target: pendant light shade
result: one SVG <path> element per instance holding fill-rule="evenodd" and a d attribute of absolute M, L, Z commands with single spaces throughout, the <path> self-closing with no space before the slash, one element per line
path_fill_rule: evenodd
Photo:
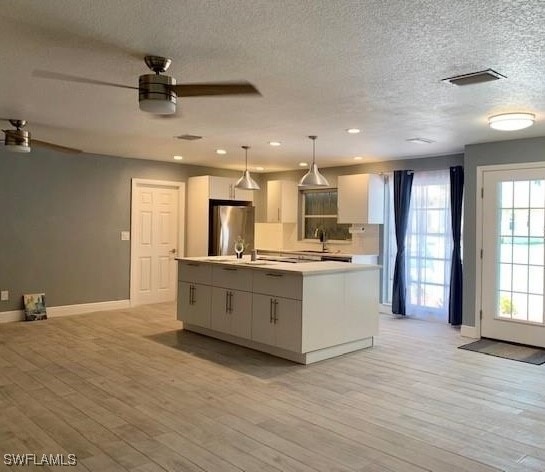
<path fill-rule="evenodd" d="M 313 142 L 313 159 L 312 164 L 307 174 L 305 174 L 298 184 L 299 187 L 328 187 L 329 185 L 327 180 L 319 171 L 317 166 L 315 162 L 315 142 L 318 136 L 308 136 Z"/>
<path fill-rule="evenodd" d="M 260 187 L 256 181 L 252 178 L 248 169 L 248 155 L 247 157 L 249 146 L 241 146 L 245 151 L 245 169 L 242 176 L 235 184 L 235 188 L 246 190 L 260 190 Z"/>

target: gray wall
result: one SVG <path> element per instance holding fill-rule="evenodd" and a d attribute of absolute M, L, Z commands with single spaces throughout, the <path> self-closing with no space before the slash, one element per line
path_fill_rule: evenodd
<path fill-rule="evenodd" d="M 130 242 L 120 240 L 121 230 L 130 230 L 131 178 L 141 178 L 186 181 L 189 176 L 206 174 L 236 176 L 241 173 L 207 168 L 154 161 L 93 155 L 69 155 L 35 148 L 29 155 L 10 153 L 0 148 L 0 289 L 10 291 L 10 301 L 0 303 L 0 312 L 20 309 L 22 293 L 45 292 L 48 306 L 55 306 L 125 299 L 129 299 L 130 263 Z"/>
<path fill-rule="evenodd" d="M 477 178 L 476 171 L 478 166 L 501 164 L 533 162 L 538 161 L 545 161 L 545 137 L 470 145 L 466 146 L 464 159 L 465 179 L 463 243 L 464 261 L 464 280 L 463 325 L 475 326 L 476 269 L 476 263 L 475 259 L 476 249 L 476 201 Z"/>

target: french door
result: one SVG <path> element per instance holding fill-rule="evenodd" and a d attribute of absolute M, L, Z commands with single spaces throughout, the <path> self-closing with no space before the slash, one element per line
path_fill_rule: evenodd
<path fill-rule="evenodd" d="M 535 167 L 504 170 L 483 170 L 482 233 L 482 309 L 481 336 L 537 346 L 545 347 L 544 291 L 545 277 L 545 167 Z"/>

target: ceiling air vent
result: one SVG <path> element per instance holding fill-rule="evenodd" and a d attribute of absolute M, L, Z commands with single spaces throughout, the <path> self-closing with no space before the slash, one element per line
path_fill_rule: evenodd
<path fill-rule="evenodd" d="M 202 139 L 202 136 L 187 134 L 183 134 L 175 137 L 178 139 L 190 141 L 193 141 Z"/>
<path fill-rule="evenodd" d="M 507 77 L 491 69 L 486 70 L 480 71 L 451 77 L 449 78 L 443 79 L 443 82 L 447 82 L 451 84 L 459 86 L 463 86 L 482 83 L 493 81 Z"/>

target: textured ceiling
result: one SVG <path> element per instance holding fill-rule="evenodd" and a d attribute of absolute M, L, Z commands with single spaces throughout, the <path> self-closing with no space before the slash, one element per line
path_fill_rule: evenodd
<path fill-rule="evenodd" d="M 464 144 L 545 135 L 545 2 L 541 0 L 365 0 L 188 0 L 2 0 L 0 16 L 0 116 L 28 119 L 34 137 L 95 153 L 172 161 L 172 154 L 183 154 L 183 162 L 241 169 L 243 143 L 252 146 L 249 156 L 251 167 L 261 165 L 270 170 L 296 168 L 299 161 L 309 159 L 312 147 L 306 135 L 318 134 L 317 159 L 320 166 L 352 164 L 356 154 L 366 161 L 462 152 Z M 168 120 L 154 118 L 138 110 L 137 91 L 33 78 L 33 69 L 49 70 L 136 86 L 139 74 L 148 73 L 142 59 L 148 53 L 172 57 L 173 63 L 168 72 L 180 82 L 215 81 L 247 79 L 261 90 L 263 97 L 187 98 L 179 101 L 180 117 Z M 511 111 L 534 111 L 538 121 L 531 129 L 510 133 L 495 132 L 487 127 L 488 115 Z M 460 88 L 441 82 L 443 78 L 490 67 L 508 77 L 504 80 Z M 182 142 L 173 137 L 185 133 L 203 135 L 202 141 Z M 428 145 L 410 143 L 405 140 L 418 136 L 436 141 Z M 359 135 L 347 135 L 346 127 L 362 128 Z M 282 146 L 273 149 L 267 143 L 272 140 L 282 141 Z M 215 155 L 215 148 L 226 148 L 227 156 Z"/>

